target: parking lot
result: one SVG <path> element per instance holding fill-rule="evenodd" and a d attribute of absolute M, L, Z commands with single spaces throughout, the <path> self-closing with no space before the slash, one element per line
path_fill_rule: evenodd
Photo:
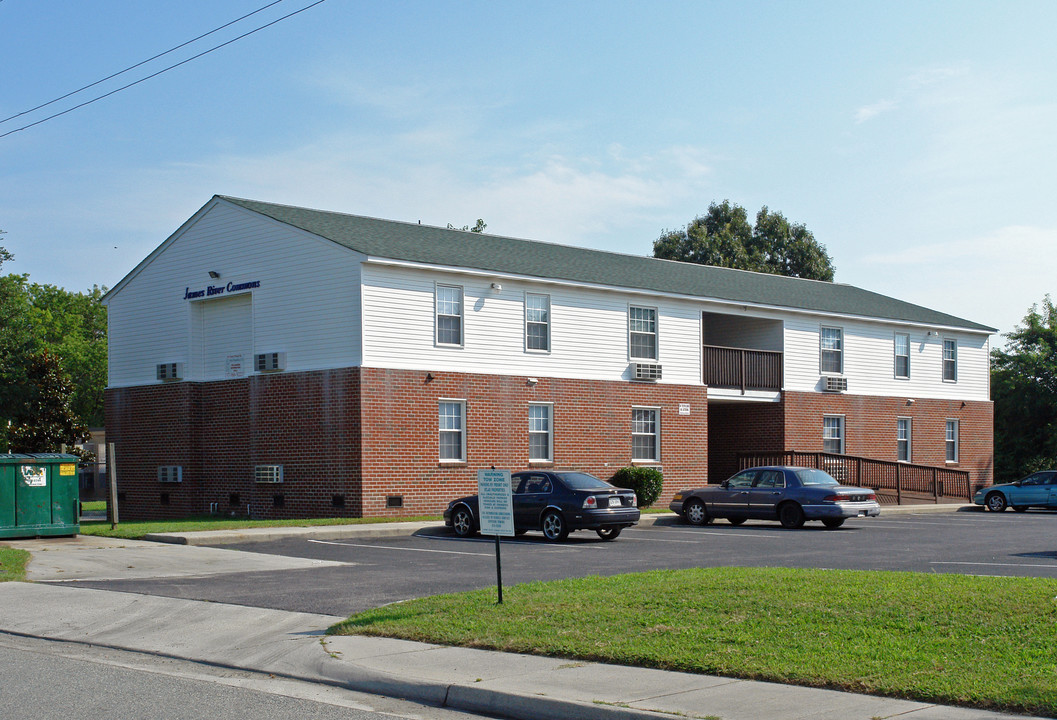
<path fill-rule="evenodd" d="M 667 568 L 730 566 L 774 566 L 928 572 L 1057 578 L 1057 513 L 1032 511 L 1024 514 L 972 512 L 890 514 L 871 519 L 852 519 L 839 530 L 824 530 L 819 523 L 810 523 L 801 530 L 784 530 L 777 523 L 749 522 L 737 528 L 721 520 L 709 526 L 693 527 L 663 520 L 650 527 L 632 527 L 614 542 L 601 541 L 593 532 L 573 533 L 565 543 L 548 544 L 538 532 L 502 541 L 503 585 L 595 574 L 604 575 Z M 492 538 L 457 538 L 440 527 L 411 536 L 367 539 L 294 539 L 230 546 L 225 549 L 335 562 L 302 569 L 239 572 L 199 577 L 159 578 L 76 582 L 72 585 L 308 612 L 342 615 L 409 598 L 490 586 L 496 583 L 495 547 Z"/>

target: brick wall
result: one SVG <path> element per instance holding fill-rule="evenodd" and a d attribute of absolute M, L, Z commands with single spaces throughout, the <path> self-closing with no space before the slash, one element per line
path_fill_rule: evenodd
<path fill-rule="evenodd" d="M 710 403 L 709 408 L 709 469 L 708 476 L 711 482 L 719 483 L 733 475 L 738 469 L 737 454 L 748 452 L 776 452 L 785 449 L 785 430 L 784 405 L 780 403 L 743 403 Z"/>
<path fill-rule="evenodd" d="M 281 373 L 213 383 L 179 383 L 107 390 L 107 438 L 115 442 L 122 518 L 176 517 L 207 512 L 213 502 L 221 512 L 250 512 L 257 517 L 359 516 L 439 514 L 449 499 L 476 491 L 476 470 L 493 466 L 518 470 L 528 467 L 528 403 L 553 402 L 553 463 L 532 466 L 582 470 L 606 479 L 631 461 L 631 407 L 637 405 L 661 408 L 661 466 L 665 473 L 664 504 L 676 489 L 700 483 L 707 473 L 708 413 L 704 387 L 539 378 L 533 387 L 522 377 L 440 372 L 428 382 L 425 372 L 354 368 L 306 373 Z M 466 400 L 467 462 L 454 464 L 439 462 L 438 399 Z M 257 484 L 252 473 L 257 464 L 283 464 L 283 484 Z M 158 465 L 182 465 L 184 482 L 177 484 L 157 482 Z M 389 497 L 400 497 L 400 507 L 386 507 Z M 689 404 L 691 414 L 681 415 L 679 404 Z"/>

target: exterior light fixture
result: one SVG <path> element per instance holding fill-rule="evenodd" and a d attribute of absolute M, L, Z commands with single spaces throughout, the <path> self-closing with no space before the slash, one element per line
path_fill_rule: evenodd
<path fill-rule="evenodd" d="M 493 282 L 492 284 L 491 282 L 491 288 L 494 293 L 498 293 L 502 290 L 502 286 L 501 284 L 497 282 Z"/>
<path fill-rule="evenodd" d="M 208 273 L 209 277 L 213 279 L 218 279 L 221 277 L 219 272 L 218 271 L 210 270 Z"/>

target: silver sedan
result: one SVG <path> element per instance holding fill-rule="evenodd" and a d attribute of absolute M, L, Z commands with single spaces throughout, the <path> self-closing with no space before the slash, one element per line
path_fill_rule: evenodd
<path fill-rule="evenodd" d="M 738 525 L 749 519 L 778 520 L 785 528 L 800 528 L 807 520 L 821 520 L 827 529 L 839 528 L 848 517 L 875 517 L 881 513 L 874 490 L 842 485 L 826 472 L 817 469 L 785 466 L 766 466 L 743 470 L 721 484 L 680 491 L 675 494 L 669 506 L 672 511 L 679 513 L 692 525 L 706 525 L 716 518 L 727 518 L 731 524 Z"/>

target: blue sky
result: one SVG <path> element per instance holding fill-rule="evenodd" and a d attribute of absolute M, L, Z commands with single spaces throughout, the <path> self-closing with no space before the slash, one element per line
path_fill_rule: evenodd
<path fill-rule="evenodd" d="M 647 256 L 661 230 L 682 227 L 716 200 L 730 199 L 754 213 L 764 204 L 807 226 L 835 259 L 836 279 L 1010 331 L 1057 283 L 1057 3 L 1051 2 L 411 2 L 327 2 L 136 86 L 43 124 L 0 138 L 0 242 L 17 256 L 5 269 L 74 290 L 113 285 L 215 193 L 434 225 L 488 223 L 488 232 Z M 269 1 L 0 0 L 0 118 L 14 115 L 171 48 L 265 5 Z M 285 0 L 239 24 L 73 98 L 0 124 L 1 134 L 119 87 L 303 7 L 314 0 Z"/>

